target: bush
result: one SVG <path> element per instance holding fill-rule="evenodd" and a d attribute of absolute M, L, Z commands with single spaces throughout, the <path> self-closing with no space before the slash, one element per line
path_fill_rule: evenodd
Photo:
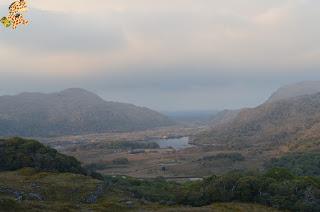
<path fill-rule="evenodd" d="M 20 138 L 13 138 L 9 139 L 4 139 L 0 140 L 0 171 L 15 170 L 23 168 L 28 167 L 34 168 L 40 170 L 48 171 L 69 172 L 81 174 L 85 174 L 87 172 L 81 167 L 81 163 L 74 158 L 75 157 L 66 156 L 57 152 L 56 150 L 45 146 L 37 141 L 33 140 L 29 140 Z"/>
<path fill-rule="evenodd" d="M 218 202 L 234 202 L 257 203 L 283 210 L 298 211 L 320 211 L 320 179 L 309 177 L 301 177 L 295 176 L 287 170 L 283 169 L 273 169 L 265 173 L 233 172 L 220 176 L 213 176 L 202 181 L 194 182 L 178 183 L 167 181 L 163 179 L 145 180 L 139 180 L 128 177 L 110 177 L 106 179 L 107 185 L 112 185 L 114 189 L 119 189 L 122 191 L 130 192 L 136 198 L 168 205 L 173 204 L 177 204 L 193 206 L 203 206 Z"/>
<path fill-rule="evenodd" d="M 140 141 L 117 141 L 119 142 L 114 142 L 107 144 L 104 145 L 104 148 L 111 149 L 124 149 L 128 150 L 141 149 L 158 149 L 160 148 L 159 144 L 155 143 L 156 142 Z"/>
<path fill-rule="evenodd" d="M 116 159 L 115 159 L 111 162 L 115 165 L 125 165 L 129 164 L 129 160 L 126 158 L 118 158 Z"/>
<path fill-rule="evenodd" d="M 245 159 L 245 157 L 240 153 L 219 153 L 219 154 L 208 156 L 203 157 L 201 160 L 208 161 L 224 159 L 226 159 L 230 160 L 234 162 L 239 161 L 244 161 Z"/>
<path fill-rule="evenodd" d="M 293 154 L 290 154 L 277 159 L 273 159 L 269 162 L 265 164 L 265 168 L 270 169 L 270 168 L 274 168 L 276 167 L 289 169 L 293 174 L 300 176 L 320 176 L 320 153 L 297 153 Z"/>
<path fill-rule="evenodd" d="M 92 164 L 85 165 L 84 168 L 91 171 L 95 171 L 104 170 L 108 168 L 109 167 L 108 164 L 104 163 L 90 163 Z"/>
<path fill-rule="evenodd" d="M 10 198 L 1 198 L 0 196 L 0 211 L 18 211 L 22 210 L 22 209 L 17 201 L 14 200 Z"/>
<path fill-rule="evenodd" d="M 274 168 L 270 170 L 265 174 L 266 177 L 274 179 L 278 181 L 279 182 L 287 180 L 291 180 L 295 177 L 294 176 L 289 170 L 282 168 Z"/>

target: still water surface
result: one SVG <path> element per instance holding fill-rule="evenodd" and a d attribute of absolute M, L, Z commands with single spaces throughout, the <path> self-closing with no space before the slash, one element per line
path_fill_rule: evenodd
<path fill-rule="evenodd" d="M 193 145 L 189 144 L 189 137 L 180 137 L 182 138 L 178 138 L 160 139 L 152 140 L 152 142 L 157 142 L 155 143 L 159 144 L 160 148 L 167 148 L 171 147 L 177 150 L 181 150 L 187 148 L 193 147 Z"/>

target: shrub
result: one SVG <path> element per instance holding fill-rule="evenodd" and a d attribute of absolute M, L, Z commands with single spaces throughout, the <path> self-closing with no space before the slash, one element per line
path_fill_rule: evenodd
<path fill-rule="evenodd" d="M 203 157 L 201 160 L 208 161 L 224 159 L 226 159 L 230 160 L 234 162 L 239 161 L 244 161 L 245 159 L 245 157 L 240 153 L 219 153 L 219 154 L 208 156 Z"/>
<path fill-rule="evenodd" d="M 74 158 L 75 157 L 66 156 L 57 152 L 56 150 L 45 146 L 37 141 L 33 140 L 29 140 L 20 138 L 13 138 L 9 139 L 4 139 L 0 140 L 0 171 L 11 170 L 15 170 L 27 167 L 30 167 L 41 170 L 48 171 L 69 172 L 81 174 L 85 174 L 87 172 L 81 167 L 81 163 Z"/>
<path fill-rule="evenodd" d="M 118 165 L 125 165 L 129 164 L 129 160 L 126 158 L 116 158 L 118 159 L 114 159 L 112 162 L 113 164 Z"/>
<path fill-rule="evenodd" d="M 265 164 L 265 168 L 270 169 L 270 168 L 274 168 L 276 167 L 289 169 L 290 171 L 296 175 L 303 176 L 320 176 L 320 153 L 296 153 L 294 154 L 289 154 L 277 159 L 273 159 L 269 162 Z"/>

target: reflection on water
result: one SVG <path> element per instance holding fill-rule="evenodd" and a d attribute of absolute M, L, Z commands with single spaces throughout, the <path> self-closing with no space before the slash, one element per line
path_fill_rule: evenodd
<path fill-rule="evenodd" d="M 152 142 L 157 142 L 155 143 L 159 144 L 160 148 L 169 148 L 171 147 L 177 150 L 179 150 L 187 148 L 193 147 L 193 145 L 190 145 L 189 142 L 189 137 L 181 137 L 183 138 L 178 138 L 160 139 L 152 140 Z"/>

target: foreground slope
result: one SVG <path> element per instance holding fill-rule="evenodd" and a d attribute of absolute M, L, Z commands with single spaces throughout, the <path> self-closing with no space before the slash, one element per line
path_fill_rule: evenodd
<path fill-rule="evenodd" d="M 82 89 L 68 89 L 58 93 L 45 94 L 39 93 L 24 93 L 14 96 L 4 96 L 0 97 L 0 136 L 39 136 L 62 135 L 108 132 L 113 131 L 125 131 L 140 130 L 169 125 L 173 123 L 168 118 L 161 114 L 146 108 L 139 107 L 129 104 L 110 102 L 105 101 L 95 94 Z"/>
<path fill-rule="evenodd" d="M 316 178 L 302 177 L 298 178 L 285 171 L 278 170 L 262 175 L 245 175 L 235 173 L 219 177 L 214 176 L 202 182 L 187 183 L 181 184 L 159 180 L 142 181 L 125 177 L 117 177 L 107 178 L 103 181 L 80 175 L 69 173 L 63 173 L 41 172 L 26 168 L 20 170 L 8 172 L 0 172 L 0 211 L 276 211 L 276 209 L 295 211 L 316 211 L 320 210 L 319 193 L 319 182 Z M 275 207 L 273 209 L 259 205 L 257 203 Z"/>
<path fill-rule="evenodd" d="M 246 203 L 257 203 L 280 209 L 287 209 L 293 211 L 320 211 L 320 192 L 319 188 L 320 182 L 318 177 L 299 177 L 292 174 L 287 170 L 277 168 L 269 170 L 265 173 L 243 172 L 232 172 L 225 175 L 206 178 L 202 181 L 179 183 L 165 180 L 160 178 L 145 180 L 122 176 L 91 177 L 85 174 L 78 173 L 79 163 L 74 159 L 55 152 L 50 147 L 45 147 L 36 141 L 16 138 L 1 141 L 1 147 L 3 155 L 1 160 L 12 161 L 16 158 L 22 165 L 18 167 L 14 166 L 0 170 L 0 211 L 213 211 L 275 211 L 268 208 L 254 204 L 242 204 Z M 46 163 L 39 166 L 42 157 Z M 59 169 L 59 167 L 67 167 L 67 169 Z M 52 158 L 52 164 L 47 159 Z M 27 163 L 23 162 L 25 157 Z"/>
<path fill-rule="evenodd" d="M 317 94 L 300 96 L 278 101 L 265 103 L 255 108 L 241 110 L 235 119 L 230 123 L 218 126 L 207 132 L 199 135 L 195 139 L 195 143 L 210 144 L 214 144 L 221 143 L 245 147 L 246 145 L 256 146 L 264 144 L 274 147 L 288 143 L 296 145 L 311 144 L 310 148 L 319 149 L 320 133 L 320 93 Z"/>
<path fill-rule="evenodd" d="M 29 140 L 20 138 L 11 138 L 9 139 L 0 139 L 0 171 L 17 170 L 26 167 L 32 167 L 41 170 L 51 171 L 70 172 L 80 174 L 86 174 L 86 172 L 81 166 L 80 162 L 73 157 L 67 156 L 59 153 L 54 149 L 45 146 L 37 141 L 33 140 Z"/>

